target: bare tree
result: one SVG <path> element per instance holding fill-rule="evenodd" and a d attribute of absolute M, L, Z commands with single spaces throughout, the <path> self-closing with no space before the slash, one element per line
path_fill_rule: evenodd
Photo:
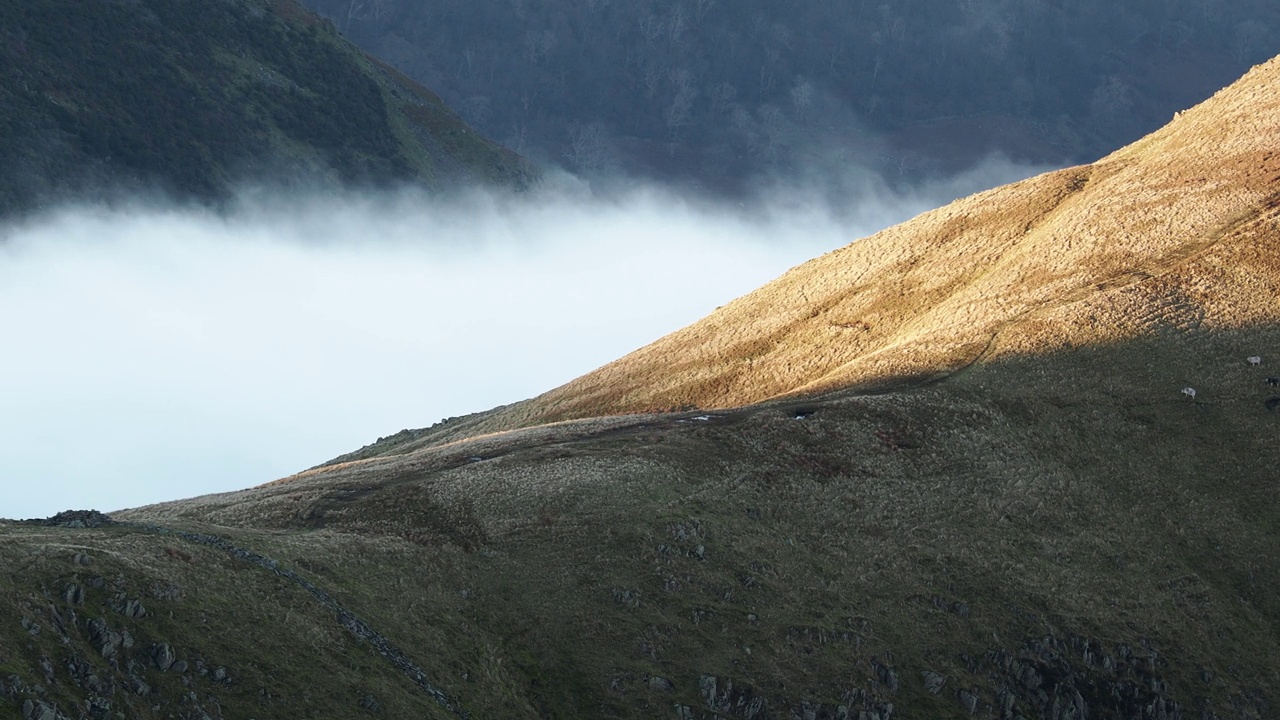
<path fill-rule="evenodd" d="M 776 78 L 768 64 L 762 64 L 760 69 L 758 95 L 762 98 L 767 97 L 772 91 L 776 84 Z"/>
<path fill-rule="evenodd" d="M 532 31 L 525 36 L 524 47 L 526 60 L 532 65 L 537 65 L 547 57 L 556 44 L 556 38 L 552 30 L 544 30 L 540 32 Z"/>
<path fill-rule="evenodd" d="M 687 12 L 683 4 L 678 3 L 673 7 L 667 23 L 667 29 L 668 41 L 673 45 L 677 44 L 687 28 Z"/>
<path fill-rule="evenodd" d="M 652 99 L 660 87 L 663 74 L 662 69 L 656 62 L 650 61 L 645 66 L 642 78 L 642 84 L 645 90 L 646 97 Z"/>
<path fill-rule="evenodd" d="M 518 153 L 523 153 L 527 147 L 527 141 L 528 131 L 526 123 L 522 120 L 516 120 L 512 122 L 510 132 L 504 142 L 506 146 Z"/>
<path fill-rule="evenodd" d="M 607 167 L 609 155 L 607 135 L 607 131 L 600 122 L 585 124 L 574 124 L 569 131 L 569 148 L 564 154 L 566 161 L 576 170 L 586 173 L 599 172 Z"/>
<path fill-rule="evenodd" d="M 797 78 L 797 84 L 791 89 L 791 98 L 796 117 L 803 122 L 807 121 L 809 112 L 813 103 L 815 94 L 815 89 L 813 85 L 809 80 L 802 78 Z"/>
<path fill-rule="evenodd" d="M 473 49 L 468 48 L 462 52 L 463 68 L 464 68 L 468 77 L 474 76 L 475 63 L 477 55 Z"/>
<path fill-rule="evenodd" d="M 713 90 L 710 98 L 711 104 L 711 111 L 713 115 L 718 116 L 728 113 L 737 96 L 737 90 L 732 84 L 725 82 L 720 84 Z"/>
<path fill-rule="evenodd" d="M 349 0 L 347 12 L 342 32 L 345 34 L 349 32 L 353 20 L 361 19 L 367 3 L 363 0 Z"/>
<path fill-rule="evenodd" d="M 669 132 L 673 139 L 677 137 L 682 128 L 687 124 L 691 116 L 693 104 L 697 91 L 692 73 L 686 69 L 681 68 L 671 73 L 670 78 L 674 88 L 674 96 L 672 102 L 665 111 L 664 116 Z"/>
<path fill-rule="evenodd" d="M 661 19 L 651 14 L 649 14 L 639 20 L 639 29 L 641 36 L 647 42 L 651 43 L 657 40 L 663 33 L 664 25 Z"/>

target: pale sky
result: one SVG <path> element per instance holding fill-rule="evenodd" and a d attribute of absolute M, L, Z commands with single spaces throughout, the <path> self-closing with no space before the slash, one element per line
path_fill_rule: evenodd
<path fill-rule="evenodd" d="M 870 183 L 834 212 L 804 192 L 773 192 L 771 203 L 708 205 L 648 189 L 607 200 L 590 199 L 584 192 L 548 192 L 515 198 L 476 196 L 443 201 L 412 195 L 257 201 L 225 217 L 194 210 L 63 208 L 0 233 L 0 517 L 43 517 L 71 507 L 106 511 L 256 485 L 302 470 L 399 430 L 528 398 L 569 380 L 691 322 L 797 264 L 962 194 L 1027 175 L 1031 170 L 998 164 L 952 182 L 902 195 Z"/>

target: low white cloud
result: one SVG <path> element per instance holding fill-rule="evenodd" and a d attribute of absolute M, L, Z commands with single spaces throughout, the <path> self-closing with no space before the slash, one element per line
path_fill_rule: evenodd
<path fill-rule="evenodd" d="M 776 192 L 769 202 L 714 204 L 645 188 L 602 200 L 561 189 L 516 197 L 473 195 L 442 200 L 414 195 L 247 200 L 223 215 L 191 209 L 66 207 L 0 231 L 0 517 L 38 517 L 72 507 L 108 510 L 257 485 L 329 459 L 391 432 L 519 400 L 552 388 L 695 320 L 801 262 L 964 193 L 1029 174 L 1027 169 L 1005 165 L 954 184 L 899 195 L 872 184 L 840 206 L 810 202 L 808 192 Z"/>

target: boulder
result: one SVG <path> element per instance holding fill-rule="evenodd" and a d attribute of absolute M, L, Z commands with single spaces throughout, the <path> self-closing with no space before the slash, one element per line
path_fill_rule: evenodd
<path fill-rule="evenodd" d="M 152 651 L 152 657 L 157 668 L 163 671 L 168 670 L 176 661 L 176 655 L 174 650 L 168 643 L 162 643 L 155 646 Z"/>
<path fill-rule="evenodd" d="M 925 689 L 931 694 L 935 695 L 939 694 L 944 685 L 946 680 L 945 676 L 929 670 L 923 670 L 922 674 L 924 681 Z"/>
<path fill-rule="evenodd" d="M 657 676 L 651 676 L 647 681 L 650 688 L 657 691 L 666 692 L 674 692 L 675 688 L 674 683 L 665 677 Z"/>

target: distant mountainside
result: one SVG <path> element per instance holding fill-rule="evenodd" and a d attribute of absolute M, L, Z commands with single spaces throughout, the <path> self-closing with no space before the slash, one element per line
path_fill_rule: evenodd
<path fill-rule="evenodd" d="M 618 171 L 733 190 L 756 174 L 817 174 L 828 180 L 857 165 L 897 178 L 951 172 L 996 151 L 1023 162 L 1060 165 L 1093 160 L 1147 133 L 1280 50 L 1280 5 L 1268 1 L 1136 0 L 1119 4 L 1105 0 L 889 0 L 885 2 L 718 0 L 447 0 L 425 3 L 402 0 L 304 0 L 361 46 L 442 94 L 468 121 L 519 151 L 533 153 L 587 175 Z"/>
<path fill-rule="evenodd" d="M 230 0 L 211 3 L 182 0 L 0 2 L 0 212 L 24 210 L 61 198 L 157 191 L 182 199 L 224 199 L 240 182 L 265 182 L 312 188 L 418 183 L 441 186 L 468 180 L 527 184 L 533 171 L 521 158 L 472 131 L 432 93 L 367 56 L 338 36 L 333 26 L 290 0 Z"/>
<path fill-rule="evenodd" d="M 328 464 L 262 486 L 115 513 L 69 512 L 44 521 L 0 522 L 0 712 L 23 718 L 624 718 L 630 720 L 878 720 L 979 717 L 1006 720 L 1258 720 L 1275 717 L 1280 696 L 1280 508 L 1275 500 L 1280 402 L 1280 58 L 1275 58 L 1157 132 L 1103 159 L 967 198 L 807 263 L 695 324 L 540 398 L 424 429 L 403 431 Z"/>

